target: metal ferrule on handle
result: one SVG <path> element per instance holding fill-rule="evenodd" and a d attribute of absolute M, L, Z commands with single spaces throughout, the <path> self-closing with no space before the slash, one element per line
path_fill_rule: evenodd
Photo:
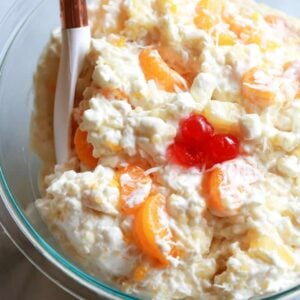
<path fill-rule="evenodd" d="M 64 29 L 76 28 L 88 26 L 88 16 L 87 11 L 86 0 L 60 0 L 61 17 L 62 27 Z"/>

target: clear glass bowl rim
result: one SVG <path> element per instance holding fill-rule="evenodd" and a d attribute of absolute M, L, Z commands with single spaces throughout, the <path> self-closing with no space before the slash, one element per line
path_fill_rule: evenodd
<path fill-rule="evenodd" d="M 101 295 L 114 299 L 119 299 L 134 300 L 138 298 L 126 294 L 104 283 L 89 275 L 72 264 L 48 244 L 38 233 L 34 228 L 18 205 L 6 181 L 1 165 L 0 166 L 0 201 L 2 201 L 9 214 L 20 230 L 37 250 L 46 257 L 46 259 L 60 269 L 66 274 L 74 279 L 79 281 L 88 288 L 93 290 Z M 26 8 L 26 1 L 20 0 L 16 0 L 8 13 L 0 22 L 1 27 L 19 20 L 18 26 L 14 26 L 15 29 L 3 36 L 0 42 L 3 45 L 0 54 L 0 82 L 2 79 L 2 75 L 1 71 L 5 64 L 5 60 L 6 56 L 9 52 L 10 48 L 22 27 L 22 25 L 26 23 L 34 12 L 45 0 L 39 0 L 35 6 L 28 10 L 28 5 Z M 266 299 L 270 300 L 281 299 L 292 294 L 300 291 L 300 285 L 296 286 L 273 295 L 264 297 L 264 296 L 258 298 L 261 299 Z M 9 236 L 17 246 L 18 244 L 11 235 Z M 18 15 L 13 16 L 15 13 L 16 7 L 18 7 Z M 24 11 L 24 15 L 20 14 Z M 6 224 L 2 224 L 5 228 Z M 47 274 L 44 270 L 40 270 Z M 51 276 L 47 276 L 52 280 Z"/>

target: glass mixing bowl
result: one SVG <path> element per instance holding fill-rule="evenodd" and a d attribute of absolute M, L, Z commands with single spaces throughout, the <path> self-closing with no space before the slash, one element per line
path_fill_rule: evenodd
<path fill-rule="evenodd" d="M 13 7 L 0 23 L 0 161 L 0 208 L 0 220 L 5 232 L 20 250 L 33 264 L 52 280 L 77 298 L 93 299 L 103 297 L 111 299 L 137 299 L 123 293 L 94 277 L 83 269 L 84 267 L 67 255 L 55 240 L 41 219 L 33 204 L 38 195 L 37 181 L 39 166 L 39 159 L 31 152 L 29 141 L 31 116 L 34 104 L 33 83 L 33 76 L 40 56 L 49 38 L 51 31 L 59 25 L 59 16 L 58 1 L 48 0 L 16 0 Z M 273 295 L 264 296 L 263 299 L 300 299 L 300 285 L 286 291 Z M 295 7 L 290 11 L 295 13 L 300 12 L 300 1 L 293 0 L 289 1 L 265 1 L 271 4 L 286 5 L 290 3 Z"/>

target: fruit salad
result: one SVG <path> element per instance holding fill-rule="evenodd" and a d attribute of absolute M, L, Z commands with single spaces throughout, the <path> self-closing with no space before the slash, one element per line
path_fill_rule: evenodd
<path fill-rule="evenodd" d="M 71 156 L 65 164 L 56 166 L 53 143 L 53 105 L 61 42 L 60 32 L 55 30 L 39 63 L 35 78 L 36 104 L 32 122 L 32 143 L 43 163 L 40 182 L 41 196 L 35 203 L 42 217 L 66 252 L 93 275 L 130 295 L 153 299 L 248 299 L 252 297 L 282 290 L 297 284 L 300 277 L 300 22 L 268 7 L 250 0 L 95 0 L 88 10 L 93 39 L 76 87 L 75 102 L 73 110 Z"/>

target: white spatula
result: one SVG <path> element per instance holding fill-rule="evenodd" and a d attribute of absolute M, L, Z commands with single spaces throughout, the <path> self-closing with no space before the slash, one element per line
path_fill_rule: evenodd
<path fill-rule="evenodd" d="M 56 89 L 54 111 L 54 136 L 56 156 L 56 160 L 58 164 L 63 164 L 69 159 L 71 140 L 70 142 L 71 130 L 71 121 L 74 102 L 75 91 L 76 83 L 86 55 L 89 49 L 91 36 L 88 24 L 87 9 L 85 0 L 60 0 L 61 15 L 62 23 L 62 42 L 61 55 Z"/>

